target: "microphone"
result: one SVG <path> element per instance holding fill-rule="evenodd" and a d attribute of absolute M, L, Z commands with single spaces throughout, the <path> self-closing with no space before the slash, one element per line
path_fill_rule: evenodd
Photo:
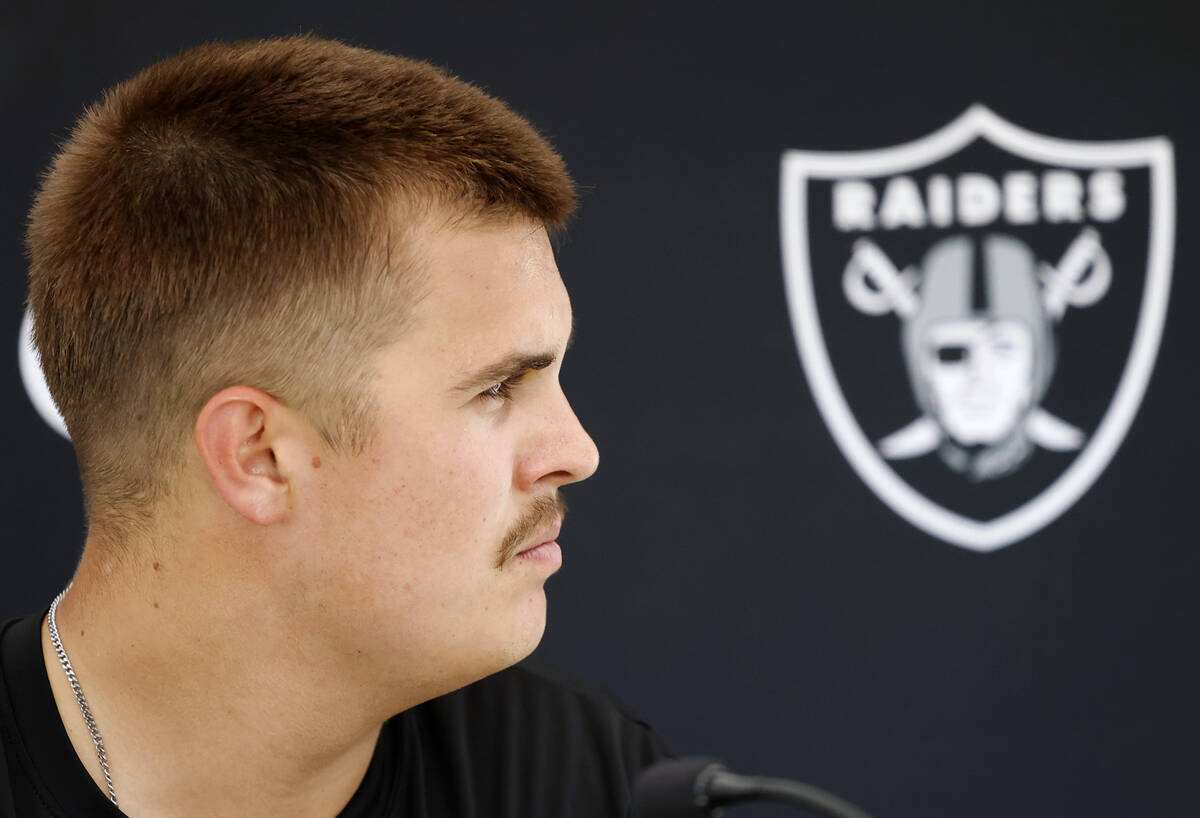
<path fill-rule="evenodd" d="M 730 772 L 719 762 L 712 758 L 692 757 L 659 761 L 642 772 L 635 782 L 633 800 L 635 818 L 713 818 L 727 805 L 747 801 L 775 801 L 800 807 L 813 814 L 835 818 L 871 818 L 865 811 L 832 794 L 810 785 L 784 779 L 746 776 Z"/>

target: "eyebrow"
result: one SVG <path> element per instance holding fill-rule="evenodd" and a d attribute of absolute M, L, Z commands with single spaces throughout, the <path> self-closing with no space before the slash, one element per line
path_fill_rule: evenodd
<path fill-rule="evenodd" d="M 453 391 L 471 391 L 481 387 L 512 379 L 531 371 L 544 369 L 552 365 L 558 358 L 558 353 L 551 351 L 529 353 L 523 352 L 513 353 L 490 363 L 464 376 L 453 389 Z M 574 323 L 564 349 L 569 349 L 574 339 Z"/>
<path fill-rule="evenodd" d="M 545 353 L 514 353 L 487 365 L 467 375 L 453 388 L 457 391 L 470 391 L 483 386 L 513 379 L 530 371 L 544 369 L 552 365 L 558 356 L 552 352 Z"/>

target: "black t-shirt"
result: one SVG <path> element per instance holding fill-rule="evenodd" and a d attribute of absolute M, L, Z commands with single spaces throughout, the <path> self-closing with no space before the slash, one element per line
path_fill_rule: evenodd
<path fill-rule="evenodd" d="M 606 696 L 548 669 L 524 663 L 393 717 L 385 724 L 364 780 L 338 818 L 524 818 L 584 816 L 624 816 L 628 813 L 632 780 L 639 770 L 667 754 L 655 732 Z M 119 818 L 123 815 L 95 785 L 75 753 L 59 717 L 43 663 L 40 636 L 42 616 L 29 616 L 0 626 L 0 816 L 4 816 L 4 799 L 10 796 L 18 818 Z"/>

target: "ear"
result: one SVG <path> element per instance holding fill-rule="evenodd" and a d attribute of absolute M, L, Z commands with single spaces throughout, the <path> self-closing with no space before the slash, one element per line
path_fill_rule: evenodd
<path fill-rule="evenodd" d="M 196 445 L 216 489 L 229 506 L 247 520 L 260 525 L 270 525 L 284 520 L 290 508 L 291 490 L 287 465 L 278 455 L 278 451 L 294 449 L 294 421 L 285 407 L 269 395 L 252 387 L 236 386 L 227 388 L 213 395 L 199 413 L 195 428 Z"/>

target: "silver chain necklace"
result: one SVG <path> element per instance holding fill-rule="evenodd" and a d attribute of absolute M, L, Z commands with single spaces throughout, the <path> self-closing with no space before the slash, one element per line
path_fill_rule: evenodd
<path fill-rule="evenodd" d="M 107 787 L 109 799 L 114 806 L 118 806 L 118 801 L 111 776 L 103 740 L 75 672 L 61 641 L 56 622 L 56 609 L 69 590 L 69 585 L 51 603 L 48 615 L 48 628 L 52 644 L 72 689 L 97 753 Z"/>

